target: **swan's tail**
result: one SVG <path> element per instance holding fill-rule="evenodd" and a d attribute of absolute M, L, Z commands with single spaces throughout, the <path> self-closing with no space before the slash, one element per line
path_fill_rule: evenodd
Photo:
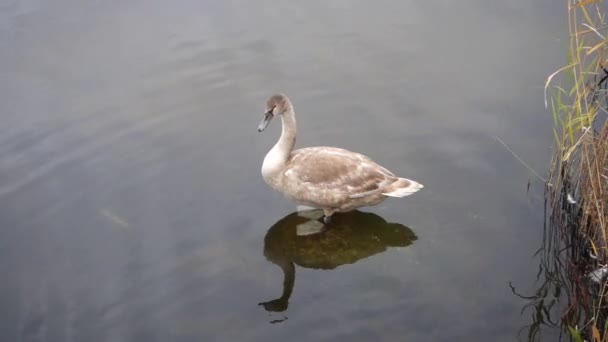
<path fill-rule="evenodd" d="M 392 183 L 387 189 L 388 191 L 383 193 L 383 195 L 393 197 L 403 197 L 411 195 L 424 187 L 423 185 L 419 183 L 409 179 L 403 178 L 399 178 L 396 182 Z"/>

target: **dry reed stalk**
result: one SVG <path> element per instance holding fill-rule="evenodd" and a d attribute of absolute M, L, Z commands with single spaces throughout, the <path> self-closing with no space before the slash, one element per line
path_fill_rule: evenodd
<path fill-rule="evenodd" d="M 569 87 L 553 86 L 554 93 L 550 96 L 553 113 L 557 148 L 553 160 L 546 194 L 548 210 L 549 239 L 559 238 L 559 242 L 550 244 L 555 250 L 543 255 L 557 266 L 550 270 L 564 273 L 563 283 L 558 285 L 565 288 L 566 303 L 561 323 L 573 340 L 608 341 L 608 282 L 605 276 L 593 281 L 590 276 L 606 267 L 608 275 L 608 201 L 608 71 L 608 47 L 605 5 L 603 0 L 568 0 L 568 20 L 570 36 L 569 56 L 570 60 L 567 66 L 550 75 L 546 84 L 546 90 L 560 76 L 566 75 Z"/>

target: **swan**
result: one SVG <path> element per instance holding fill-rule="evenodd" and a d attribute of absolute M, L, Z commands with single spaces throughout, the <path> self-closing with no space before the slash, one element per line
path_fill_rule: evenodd
<path fill-rule="evenodd" d="M 321 235 L 307 235 L 303 236 L 299 234 L 299 227 L 311 224 L 322 224 L 312 217 L 303 217 L 297 211 L 284 217 L 269 228 L 264 238 L 264 255 L 267 260 L 280 267 L 283 272 L 283 289 L 281 297 L 260 303 L 267 311 L 281 312 L 287 310 L 294 287 L 296 276 L 296 266 L 307 269 L 333 270 L 342 266 L 356 263 L 364 259 L 384 252 L 395 247 L 406 247 L 418 240 L 417 235 L 408 227 L 401 224 L 388 222 L 381 216 L 371 213 L 355 210 L 335 217 L 332 221 L 332 227 Z"/>
<path fill-rule="evenodd" d="M 317 209 L 322 209 L 324 213 L 323 222 L 329 224 L 334 213 L 351 211 L 360 207 L 377 205 L 389 197 L 403 197 L 411 195 L 422 189 L 423 185 L 410 179 L 395 176 L 392 172 L 381 166 L 365 155 L 340 148 L 324 146 L 308 147 L 294 150 L 296 139 L 296 121 L 294 108 L 289 98 L 284 94 L 279 93 L 269 97 L 266 102 L 266 108 L 263 118 L 258 127 L 259 132 L 263 132 L 274 117 L 280 117 L 282 124 L 282 131 L 278 141 L 265 156 L 261 171 L 264 181 L 273 189 L 298 204 Z"/>

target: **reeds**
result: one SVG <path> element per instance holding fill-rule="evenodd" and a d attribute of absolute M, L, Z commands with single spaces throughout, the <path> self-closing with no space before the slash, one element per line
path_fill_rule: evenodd
<path fill-rule="evenodd" d="M 608 272 L 608 162 L 608 51 L 606 9 L 604 0 L 567 0 L 567 9 L 570 38 L 568 64 L 548 77 L 545 88 L 545 104 L 552 109 L 556 147 L 546 191 L 547 224 L 545 242 L 541 248 L 541 268 L 544 273 L 546 281 L 541 288 L 557 290 L 556 300 L 561 300 L 561 311 L 558 323 L 572 340 L 579 341 L 608 341 L 608 282 L 606 276 Z"/>

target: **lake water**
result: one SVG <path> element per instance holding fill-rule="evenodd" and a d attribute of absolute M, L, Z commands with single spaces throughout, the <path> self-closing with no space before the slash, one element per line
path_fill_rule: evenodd
<path fill-rule="evenodd" d="M 0 7 L 0 341 L 272 341 L 373 341 L 515 341 L 532 316 L 520 311 L 526 302 L 511 293 L 509 281 L 524 293 L 533 289 L 539 261 L 532 256 L 542 240 L 543 185 L 496 138 L 543 175 L 547 169 L 552 150 L 552 117 L 543 104 L 543 83 L 549 74 L 566 63 L 566 5 L 552 1 L 338 1 L 80 1 L 1 0 Z M 367 154 L 397 174 L 423 183 L 426 188 L 411 197 L 387 200 L 380 205 L 336 218 L 335 228 L 323 235 L 299 236 L 296 228 L 309 220 L 293 214 L 295 206 L 267 187 L 260 174 L 262 159 L 279 135 L 279 122 L 272 122 L 263 135 L 256 131 L 267 97 L 278 90 L 291 96 L 298 116 L 298 147 L 329 144 Z"/>

